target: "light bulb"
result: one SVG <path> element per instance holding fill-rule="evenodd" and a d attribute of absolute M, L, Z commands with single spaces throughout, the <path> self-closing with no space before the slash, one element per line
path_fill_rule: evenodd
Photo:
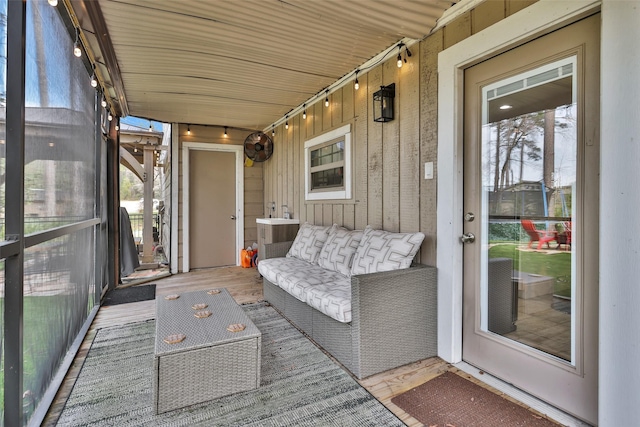
<path fill-rule="evenodd" d="M 115 128 L 118 132 L 119 129 L 119 125 L 116 125 Z"/>
<path fill-rule="evenodd" d="M 104 109 L 107 106 L 107 102 L 105 98 L 103 97 L 101 101 L 101 105 Z"/>
<path fill-rule="evenodd" d="M 275 134 L 275 129 L 276 128 L 272 127 L 272 136 L 276 135 Z"/>
<path fill-rule="evenodd" d="M 187 135 L 191 135 L 190 125 L 188 125 L 187 134 Z"/>
<path fill-rule="evenodd" d="M 360 86 L 357 78 L 355 79 L 354 88 L 356 90 L 358 90 Z"/>
<path fill-rule="evenodd" d="M 51 6 L 56 7 L 58 4 L 58 0 L 48 0 L 48 2 Z"/>
<path fill-rule="evenodd" d="M 75 28 L 76 35 L 75 39 L 73 52 L 75 57 L 81 57 L 82 55 L 82 51 L 80 45 L 79 33 L 79 29 L 77 28 Z"/>
<path fill-rule="evenodd" d="M 303 104 L 303 116 L 302 116 L 305 121 L 307 117 L 306 110 L 306 104 Z"/>
<path fill-rule="evenodd" d="M 224 130 L 224 136 L 225 138 L 228 137 L 227 128 L 225 125 Z"/>
<path fill-rule="evenodd" d="M 98 84 L 98 82 L 95 75 L 95 72 L 94 72 L 91 77 L 91 79 L 90 83 L 92 87 L 96 88 Z"/>
<path fill-rule="evenodd" d="M 107 119 L 108 117 L 108 121 L 112 121 L 113 119 L 113 117 L 111 113 L 109 113 Z"/>
<path fill-rule="evenodd" d="M 325 107 L 329 107 L 329 101 L 327 96 L 325 99 Z"/>
<path fill-rule="evenodd" d="M 285 129 L 288 129 L 289 127 L 288 120 L 285 124 Z"/>
<path fill-rule="evenodd" d="M 401 55 L 402 54 L 398 53 L 397 60 L 397 67 L 400 68 L 401 68 L 403 64 Z"/>
<path fill-rule="evenodd" d="M 137 153 L 138 152 L 138 148 L 136 146 L 134 149 L 134 153 Z"/>

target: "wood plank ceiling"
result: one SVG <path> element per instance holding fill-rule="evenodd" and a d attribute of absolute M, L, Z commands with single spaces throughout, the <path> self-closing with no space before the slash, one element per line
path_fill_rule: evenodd
<path fill-rule="evenodd" d="M 105 91 L 114 102 L 116 112 L 165 122 L 216 125 L 247 129 L 264 129 L 283 117 L 292 109 L 312 99 L 341 78 L 350 75 L 365 62 L 402 41 L 419 40 L 427 36 L 442 15 L 456 0 L 135 0 L 69 0 L 83 33 L 83 37 L 93 53 L 99 74 L 104 77 Z M 111 44 L 116 66 L 108 67 L 109 55 L 99 47 Z M 118 80 L 122 91 L 116 91 Z"/>

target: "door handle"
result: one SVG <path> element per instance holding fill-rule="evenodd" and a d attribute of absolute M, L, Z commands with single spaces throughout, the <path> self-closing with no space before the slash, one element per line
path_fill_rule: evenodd
<path fill-rule="evenodd" d="M 472 233 L 465 233 L 467 234 L 463 234 L 460 238 L 460 242 L 463 243 L 473 243 L 475 240 L 475 235 Z"/>
<path fill-rule="evenodd" d="M 236 216 L 235 215 L 231 215 L 230 219 L 231 217 L 231 220 L 236 220 Z"/>

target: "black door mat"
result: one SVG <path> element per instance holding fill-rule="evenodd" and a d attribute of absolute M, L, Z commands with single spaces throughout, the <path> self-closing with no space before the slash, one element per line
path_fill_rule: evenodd
<path fill-rule="evenodd" d="M 132 286 L 124 288 L 115 289 L 108 291 L 102 301 L 102 306 L 107 306 L 150 300 L 155 299 L 155 292 L 156 284 L 149 284 L 151 285 Z"/>

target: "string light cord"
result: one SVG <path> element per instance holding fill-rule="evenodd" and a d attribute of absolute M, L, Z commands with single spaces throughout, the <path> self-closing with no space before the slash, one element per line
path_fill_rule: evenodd
<path fill-rule="evenodd" d="M 331 90 L 342 86 L 352 79 L 357 80 L 359 75 L 365 73 L 381 64 L 395 54 L 400 56 L 403 47 L 405 56 L 403 62 L 407 62 L 407 57 L 413 57 L 408 45 L 414 44 L 420 41 L 406 38 L 389 47 L 375 60 L 354 70 L 348 73 L 331 85 L 322 89 L 299 106 L 290 110 L 287 114 L 290 116 L 306 110 L 307 106 L 316 102 L 319 98 L 324 96 L 326 100 L 331 93 Z M 271 131 L 277 126 L 283 124 L 287 120 L 284 116 L 262 131 L 266 132 Z"/>

